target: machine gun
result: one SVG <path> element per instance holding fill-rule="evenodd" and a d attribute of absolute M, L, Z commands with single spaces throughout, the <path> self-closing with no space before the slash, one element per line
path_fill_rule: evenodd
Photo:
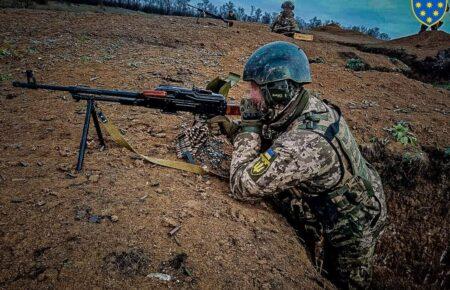
<path fill-rule="evenodd" d="M 83 100 L 87 102 L 85 121 L 82 133 L 79 150 L 77 166 L 77 171 L 81 171 L 87 144 L 87 139 L 90 123 L 92 117 L 101 146 L 106 146 L 102 135 L 99 120 L 104 123 L 108 121 L 101 111 L 97 111 L 96 106 L 96 102 L 110 102 L 119 103 L 123 105 L 139 106 L 150 108 L 160 109 L 164 113 L 174 113 L 182 111 L 189 112 L 209 118 L 221 115 L 240 115 L 239 106 L 232 103 L 227 103 L 225 96 L 219 93 L 215 93 L 210 90 L 195 88 L 191 89 L 174 86 L 159 86 L 152 90 L 146 90 L 139 92 L 99 89 L 80 86 L 61 86 L 42 84 L 37 83 L 32 71 L 26 71 L 27 82 L 22 82 L 14 81 L 12 86 L 29 89 L 39 89 L 55 91 L 65 91 L 70 93 L 73 98 L 77 101 Z"/>
<path fill-rule="evenodd" d="M 212 18 L 221 20 L 226 23 L 228 27 L 232 27 L 234 23 L 233 22 L 233 21 L 228 20 L 223 17 L 212 13 L 207 11 L 204 9 L 188 4 L 186 4 L 187 6 L 197 10 L 211 17 Z M 197 19 L 197 23 L 198 22 L 200 15 L 198 15 Z"/>

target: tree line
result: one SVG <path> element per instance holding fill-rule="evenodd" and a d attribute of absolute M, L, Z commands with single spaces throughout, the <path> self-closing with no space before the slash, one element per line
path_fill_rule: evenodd
<path fill-rule="evenodd" d="M 269 24 L 273 22 L 279 13 L 275 12 L 270 13 L 255 6 L 250 6 L 250 11 L 247 11 L 242 7 L 236 5 L 231 1 L 219 6 L 215 5 L 209 0 L 197 0 L 196 2 L 189 0 L 56 0 L 68 4 L 82 4 L 115 7 L 155 14 L 196 17 L 201 13 L 196 9 L 189 7 L 188 4 L 199 8 L 220 16 L 227 17 L 229 11 L 233 11 L 238 21 L 253 22 L 259 22 L 265 24 Z M 332 24 L 338 25 L 342 27 L 339 23 L 331 20 L 323 21 L 316 17 L 306 21 L 297 15 L 296 19 L 301 29 L 312 29 Z M 387 33 L 382 33 L 378 27 L 369 28 L 364 26 L 352 26 L 350 27 L 343 27 L 345 29 L 356 31 L 384 40 L 390 39 Z M 26 2 L 27 7 L 32 1 L 41 4 L 46 4 L 49 0 L 21 0 L 17 2 Z"/>

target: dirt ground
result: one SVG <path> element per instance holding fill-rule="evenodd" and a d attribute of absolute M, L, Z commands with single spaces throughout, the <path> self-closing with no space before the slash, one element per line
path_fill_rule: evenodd
<path fill-rule="evenodd" d="M 83 173 L 76 173 L 74 169 L 84 116 L 84 102 L 75 103 L 68 94 L 16 89 L 9 84 L 12 79 L 22 79 L 25 69 L 33 69 L 38 80 L 47 83 L 133 90 L 143 90 L 162 84 L 203 87 L 208 80 L 231 71 L 240 73 L 247 58 L 260 45 L 276 40 L 293 41 L 286 37 L 268 32 L 264 25 L 237 22 L 233 28 L 226 28 L 220 21 L 179 17 L 133 14 L 1 9 L 0 14 L 0 134 L 0 289 L 31 288 L 222 288 L 309 289 L 334 287 L 319 275 L 309 260 L 298 236 L 285 219 L 265 202 L 245 204 L 230 199 L 228 183 L 209 176 L 202 177 L 144 163 L 129 152 L 116 146 L 107 138 L 107 149 L 102 152 L 92 131 Z M 311 32 L 317 37 L 315 42 L 297 42 L 311 60 L 321 58 L 320 62 L 312 63 L 313 84 L 307 86 L 340 106 L 358 141 L 365 145 L 379 144 L 378 140 L 390 140 L 389 144 L 371 155 L 372 159 L 383 176 L 390 214 L 388 226 L 377 250 L 373 288 L 441 288 L 449 284 L 448 243 L 449 216 L 448 175 L 448 157 L 442 154 L 449 145 L 449 91 L 409 78 L 400 72 L 375 70 L 353 71 L 345 68 L 348 57 L 355 53 L 375 67 L 392 66 L 387 56 L 364 52 L 343 43 L 373 43 L 366 36 L 346 34 L 345 42 L 333 31 L 322 30 Z M 174 141 L 182 123 L 193 119 L 189 114 L 165 115 L 155 110 L 101 103 L 101 108 L 143 154 L 175 160 Z M 404 148 L 393 140 L 386 130 L 399 121 L 408 122 L 434 170 L 422 171 L 403 165 Z M 151 273 L 166 273 L 174 278 L 169 282 L 146 276 Z M 240 99 L 246 91 L 243 83 L 230 92 L 235 99 Z M 182 227 L 172 236 L 167 234 L 178 226 Z"/>

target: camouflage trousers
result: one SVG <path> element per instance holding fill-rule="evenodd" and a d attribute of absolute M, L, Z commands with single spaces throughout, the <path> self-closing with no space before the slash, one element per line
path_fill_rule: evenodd
<path fill-rule="evenodd" d="M 369 198 L 363 190 L 360 194 L 351 193 L 343 191 L 340 195 L 327 196 L 306 194 L 293 190 L 291 195 L 285 195 L 283 200 L 284 204 L 284 210 L 288 209 L 288 217 L 299 231 L 300 236 L 304 238 L 313 259 L 317 261 L 317 256 L 321 254 L 324 264 L 324 270 L 328 273 L 328 277 L 341 289 L 365 289 L 369 287 L 372 279 L 372 268 L 375 246 L 384 227 L 387 214 L 385 200 L 380 177 L 374 170 L 370 175 L 372 186 L 374 190 L 374 196 Z M 311 240 L 316 243 L 323 237 L 323 253 L 319 254 L 317 248 L 312 248 Z"/>

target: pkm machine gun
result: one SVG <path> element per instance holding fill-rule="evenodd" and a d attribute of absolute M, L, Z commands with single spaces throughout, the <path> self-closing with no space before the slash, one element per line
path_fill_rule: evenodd
<path fill-rule="evenodd" d="M 22 82 L 14 81 L 12 86 L 29 89 L 40 89 L 54 91 L 62 91 L 69 92 L 75 101 L 81 101 L 82 100 L 87 102 L 85 119 L 79 150 L 77 166 L 76 170 L 81 172 L 87 143 L 87 139 L 91 117 L 94 124 L 101 146 L 105 146 L 105 142 L 101 130 L 99 121 L 104 122 L 106 118 L 101 111 L 96 111 L 96 102 L 108 102 L 119 103 L 123 105 L 138 106 L 149 108 L 159 109 L 164 113 L 174 113 L 182 111 L 189 112 L 209 118 L 220 115 L 240 115 L 239 106 L 232 103 L 228 103 L 224 95 L 203 89 L 195 88 L 191 89 L 174 86 L 159 86 L 152 90 L 146 90 L 138 92 L 115 90 L 101 89 L 79 86 L 63 86 L 43 84 L 37 83 L 32 71 L 26 71 L 27 82 Z"/>

